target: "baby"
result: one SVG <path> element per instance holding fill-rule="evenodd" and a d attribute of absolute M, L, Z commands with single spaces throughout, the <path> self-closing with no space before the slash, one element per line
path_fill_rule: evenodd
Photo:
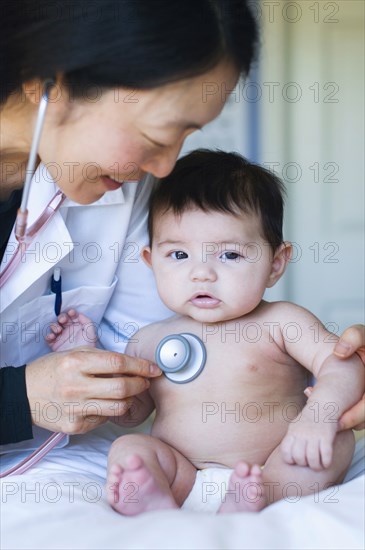
<path fill-rule="evenodd" d="M 362 397 L 364 385 L 364 368 L 356 355 L 345 362 L 332 354 L 337 337 L 326 330 L 314 315 L 303 308 L 288 302 L 269 302 L 262 300 L 265 289 L 273 286 L 283 275 L 291 255 L 291 245 L 282 238 L 283 204 L 283 184 L 270 172 L 249 162 L 237 154 L 198 150 L 179 160 L 173 172 L 159 182 L 151 197 L 149 220 L 150 244 L 142 250 L 142 258 L 153 270 L 161 299 L 177 315 L 142 328 L 127 346 L 126 353 L 155 361 L 155 351 L 161 339 L 171 334 L 190 333 L 199 337 L 205 344 L 207 356 L 205 367 L 197 378 L 186 384 L 177 384 L 163 376 L 151 380 L 149 390 L 133 398 L 129 410 L 119 423 L 129 427 L 141 424 L 155 409 L 156 413 L 151 435 L 136 433 L 122 436 L 114 442 L 109 453 L 107 488 L 109 502 L 120 514 L 131 515 L 155 509 L 186 507 L 193 496 L 205 502 L 212 493 L 218 494 L 213 510 L 220 513 L 257 511 L 280 498 L 310 494 L 343 480 L 353 455 L 354 439 L 351 431 L 337 433 L 337 419 Z M 73 311 L 61 315 L 48 340 L 54 350 L 66 345 L 73 323 L 78 322 L 81 337 L 74 336 L 73 346 L 86 344 L 81 335 L 88 319 Z M 316 385 L 307 402 L 303 393 L 309 382 L 310 372 L 316 377 Z M 228 474 L 227 483 L 215 483 L 223 472 Z"/>

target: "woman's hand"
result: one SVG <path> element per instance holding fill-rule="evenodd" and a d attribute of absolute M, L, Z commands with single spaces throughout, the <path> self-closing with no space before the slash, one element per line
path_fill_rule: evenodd
<path fill-rule="evenodd" d="M 365 366 L 365 326 L 360 324 L 349 327 L 349 328 L 344 331 L 334 349 L 334 354 L 341 359 L 346 359 L 355 353 L 357 353 Z M 342 430 L 350 429 L 361 430 L 365 428 L 365 393 L 360 401 L 350 409 L 343 414 L 339 421 L 339 429 Z M 308 398 L 312 389 L 309 387 L 304 391 Z"/>
<path fill-rule="evenodd" d="M 358 324 L 350 327 L 344 331 L 336 345 L 334 351 L 335 355 L 341 358 L 346 359 L 356 352 L 364 364 L 365 366 L 365 326 Z M 343 414 L 339 421 L 340 430 L 350 429 L 351 428 L 358 430 L 365 429 L 365 396 L 364 394 L 362 400 Z"/>
<path fill-rule="evenodd" d="M 127 412 L 133 401 L 132 397 L 146 390 L 150 384 L 147 378 L 159 376 L 162 372 L 158 367 L 145 360 L 109 351 L 84 346 L 68 351 L 48 354 L 27 365 L 25 370 L 27 391 L 32 417 L 33 424 L 55 432 L 61 432 L 70 434 L 85 433 L 104 423 L 112 416 L 121 416 Z"/>

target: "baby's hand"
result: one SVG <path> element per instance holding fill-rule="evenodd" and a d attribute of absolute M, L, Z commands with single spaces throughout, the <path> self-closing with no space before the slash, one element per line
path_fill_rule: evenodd
<path fill-rule="evenodd" d="M 337 422 L 315 422 L 312 416 L 307 414 L 303 411 L 299 417 L 290 423 L 288 431 L 281 444 L 281 450 L 284 461 L 289 464 L 296 464 L 300 466 L 308 466 L 315 471 L 319 471 L 330 466 L 332 461 L 333 449 L 333 443 L 337 429 Z"/>
<path fill-rule="evenodd" d="M 98 339 L 95 326 L 89 318 L 73 309 L 71 309 L 67 312 L 64 312 L 59 315 L 56 322 L 51 324 L 50 329 L 50 333 L 44 338 L 50 347 L 54 352 L 60 351 L 64 351 L 85 345 L 95 347 Z"/>

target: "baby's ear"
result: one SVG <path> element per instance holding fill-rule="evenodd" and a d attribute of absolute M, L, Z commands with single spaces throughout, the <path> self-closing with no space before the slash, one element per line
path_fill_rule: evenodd
<path fill-rule="evenodd" d="M 292 254 L 292 246 L 290 242 L 283 242 L 276 250 L 272 262 L 272 267 L 267 283 L 267 288 L 274 286 L 284 273 L 286 269 L 288 263 L 291 258 Z"/>
<path fill-rule="evenodd" d="M 144 246 L 146 247 L 143 247 L 141 252 L 141 256 L 143 260 L 148 267 L 152 268 L 151 252 L 151 248 L 148 246 Z"/>

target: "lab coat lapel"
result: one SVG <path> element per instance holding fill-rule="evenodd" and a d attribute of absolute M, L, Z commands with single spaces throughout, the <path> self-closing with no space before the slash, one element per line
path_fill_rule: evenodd
<path fill-rule="evenodd" d="M 59 209 L 35 238 L 11 277 L 1 289 L 1 295 L 0 312 L 2 312 L 29 287 L 44 274 L 48 271 L 72 250 L 71 238 Z M 34 175 L 30 192 L 28 206 L 28 227 L 35 221 L 58 190 L 45 166 L 41 164 L 36 171 Z M 2 263 L 2 269 L 6 266 L 17 246 L 17 242 L 13 230 L 6 249 Z"/>
<path fill-rule="evenodd" d="M 113 191 L 106 192 L 99 200 L 95 202 L 88 205 L 89 208 L 101 206 L 111 205 L 118 204 L 125 204 L 125 199 L 123 191 L 121 187 L 120 189 Z M 81 205 L 67 198 L 63 204 L 63 207 L 79 207 L 83 205 Z"/>
<path fill-rule="evenodd" d="M 0 312 L 2 312 L 29 287 L 43 275 L 49 271 L 74 249 L 71 236 L 66 226 L 67 213 L 70 208 L 75 208 L 83 206 L 66 198 L 63 204 L 33 241 L 26 253 L 23 261 L 19 264 L 9 280 L 1 289 Z M 58 190 L 56 185 L 44 164 L 40 164 L 33 177 L 28 204 L 28 227 L 35 221 Z M 87 206 L 92 220 L 95 221 L 95 215 L 98 211 L 98 218 L 102 217 L 102 210 L 96 209 L 95 214 L 89 209 L 102 206 L 124 204 L 126 200 L 122 188 L 106 193 L 97 201 Z M 13 230 L 2 261 L 2 270 L 10 259 L 17 246 L 17 242 Z M 114 223 L 116 241 L 122 234 L 119 225 Z M 108 209 L 104 215 L 109 215 Z"/>

